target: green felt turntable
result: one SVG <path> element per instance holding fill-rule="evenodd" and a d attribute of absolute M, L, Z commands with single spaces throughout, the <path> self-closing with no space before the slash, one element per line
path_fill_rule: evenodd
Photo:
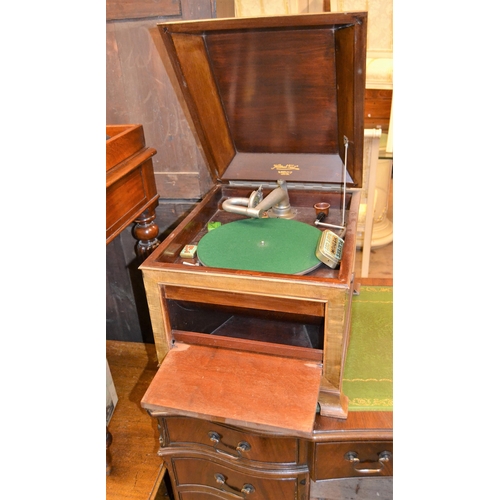
<path fill-rule="evenodd" d="M 239 220 L 223 225 L 215 230 L 208 232 L 200 241 L 198 245 L 198 258 L 201 264 L 210 267 L 302 275 L 310 272 L 319 266 L 322 262 L 315 256 L 315 249 L 322 232 L 317 228 L 302 222 L 288 219 L 268 218 L 261 219 L 247 219 Z"/>

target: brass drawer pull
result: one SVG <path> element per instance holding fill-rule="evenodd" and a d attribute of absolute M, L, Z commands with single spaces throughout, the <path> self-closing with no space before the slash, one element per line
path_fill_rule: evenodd
<path fill-rule="evenodd" d="M 209 431 L 208 434 L 210 441 L 214 443 L 214 447 L 216 451 L 223 454 L 228 455 L 234 458 L 238 458 L 242 457 L 242 452 L 247 452 L 251 450 L 251 446 L 248 442 L 244 441 L 240 441 L 236 447 L 233 447 L 223 443 L 220 434 L 214 431 Z"/>
<path fill-rule="evenodd" d="M 221 485 L 221 489 L 228 492 L 233 493 L 241 493 L 244 495 L 240 498 L 245 498 L 245 496 L 255 492 L 255 488 L 251 484 L 245 483 L 241 489 L 235 488 L 231 486 L 226 483 L 226 477 L 220 473 L 216 473 L 214 476 L 217 483 Z"/>
<path fill-rule="evenodd" d="M 390 461 L 392 458 L 392 454 L 387 451 L 383 451 L 378 454 L 379 458 L 377 462 L 361 462 L 358 456 L 357 452 L 349 451 L 344 455 L 344 459 L 352 463 L 353 465 L 353 469 L 358 472 L 364 474 L 373 474 L 380 473 L 384 468 L 384 463 Z"/>

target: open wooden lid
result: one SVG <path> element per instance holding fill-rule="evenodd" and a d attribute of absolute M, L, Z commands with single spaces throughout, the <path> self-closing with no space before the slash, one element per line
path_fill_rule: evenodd
<path fill-rule="evenodd" d="M 283 178 L 289 182 L 328 183 L 343 183 L 346 138 L 348 142 L 347 163 L 347 185 L 360 187 L 362 183 L 367 12 L 292 15 L 273 17 L 218 19 L 165 23 L 158 26 L 184 96 L 213 178 L 219 181 L 273 181 Z"/>
<path fill-rule="evenodd" d="M 212 420 L 275 432 L 292 432 L 298 435 L 307 435 L 313 431 L 322 371 L 320 363 L 292 358 L 205 346 L 176 343 L 166 356 L 141 402 L 145 409 Z"/>

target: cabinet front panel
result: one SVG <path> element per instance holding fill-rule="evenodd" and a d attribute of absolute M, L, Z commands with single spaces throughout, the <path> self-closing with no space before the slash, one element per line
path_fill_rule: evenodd
<path fill-rule="evenodd" d="M 307 479 L 304 473 L 295 477 L 272 477 L 266 478 L 261 474 L 257 477 L 250 467 L 246 473 L 234 470 L 206 459 L 190 458 L 173 458 L 172 462 L 176 483 L 180 491 L 189 490 L 190 485 L 205 486 L 207 492 L 215 494 L 220 491 L 224 499 L 227 493 L 243 498 L 249 498 L 253 500 L 290 499 L 296 498 L 299 480 L 303 480 L 303 485 L 306 485 Z M 199 488 L 194 488 L 199 491 Z"/>
<path fill-rule="evenodd" d="M 198 444 L 209 448 L 224 457 L 278 464 L 299 464 L 299 444 L 297 438 L 287 437 L 282 438 L 258 436 L 249 432 L 244 432 L 208 421 L 181 417 L 170 417 L 166 419 L 167 424 L 169 445 L 188 445 Z"/>
<path fill-rule="evenodd" d="M 142 173 L 141 169 L 137 169 L 122 178 L 106 190 L 106 220 L 107 228 L 110 228 L 114 222 L 122 217 L 126 217 L 131 212 L 137 209 L 138 206 L 146 201 L 146 197 Z"/>
<path fill-rule="evenodd" d="M 313 479 L 320 480 L 347 477 L 360 477 L 393 476 L 393 458 L 392 456 L 393 446 L 392 442 L 351 442 L 349 443 L 319 443 L 315 445 L 314 465 L 312 473 Z"/>

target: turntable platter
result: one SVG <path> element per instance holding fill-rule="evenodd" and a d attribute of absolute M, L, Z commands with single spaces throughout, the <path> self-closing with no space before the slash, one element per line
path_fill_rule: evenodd
<path fill-rule="evenodd" d="M 264 218 L 262 219 L 244 219 L 228 223 L 209 232 L 199 240 L 197 252 L 200 263 L 205 266 L 231 269 L 256 271 L 289 274 L 306 274 L 321 265 L 321 261 L 315 255 L 316 246 L 321 235 L 321 231 L 315 227 L 295 220 L 275 218 Z"/>

